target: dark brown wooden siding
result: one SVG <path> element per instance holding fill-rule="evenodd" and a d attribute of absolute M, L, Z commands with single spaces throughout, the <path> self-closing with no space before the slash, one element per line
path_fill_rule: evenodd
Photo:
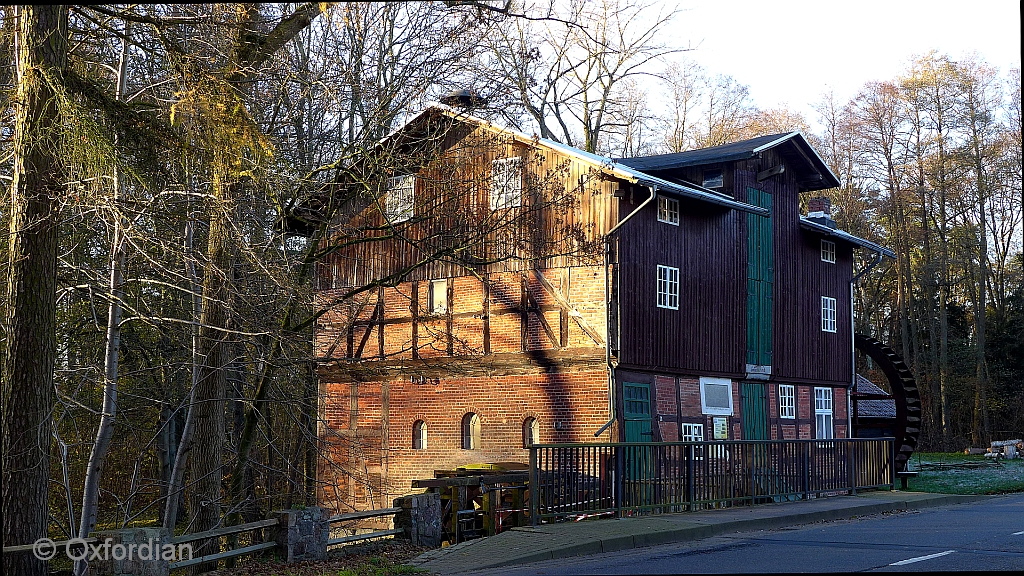
<path fill-rule="evenodd" d="M 792 170 L 756 183 L 756 172 L 785 162 L 772 151 L 765 151 L 760 159 L 737 163 L 734 173 L 734 187 L 738 196 L 748 186 L 769 192 L 773 197 L 774 288 L 773 293 L 773 379 L 779 381 L 827 383 L 837 385 L 849 384 L 851 377 L 851 351 L 849 282 L 852 277 L 852 246 L 836 241 L 836 264 L 821 261 L 821 235 L 802 228 L 799 223 L 799 189 Z M 834 333 L 821 331 L 821 296 L 837 298 L 836 321 L 838 330 Z"/>
<path fill-rule="evenodd" d="M 706 374 L 739 375 L 743 369 L 744 344 L 745 258 L 741 261 L 739 248 L 745 246 L 740 226 L 740 213 L 692 200 L 680 199 L 680 226 L 657 222 L 657 203 L 650 204 L 623 227 L 619 240 L 619 298 L 621 309 L 621 338 L 620 365 L 642 369 L 665 370 L 687 374 Z M 678 310 L 658 308 L 656 304 L 658 264 L 680 268 L 680 301 Z M 623 202 L 619 212 L 625 216 L 638 206 Z"/>
<path fill-rule="evenodd" d="M 696 201 L 680 200 L 681 222 L 679 227 L 657 222 L 657 206 L 651 205 L 624 226 L 619 243 L 619 295 L 622 333 L 619 365 L 630 368 L 669 371 L 682 374 L 742 376 L 745 372 L 746 340 L 746 267 L 747 263 L 746 214 L 707 206 Z M 836 264 L 820 261 L 821 235 L 799 227 L 799 189 L 792 170 L 757 183 L 756 172 L 787 162 L 771 149 L 755 159 L 733 163 L 693 167 L 662 175 L 699 182 L 705 168 L 724 168 L 725 184 L 722 192 L 746 202 L 748 186 L 765 191 L 773 196 L 774 283 L 773 288 L 773 381 L 847 385 L 850 379 L 850 315 L 849 282 L 852 276 L 852 246 L 837 242 Z M 658 264 L 680 268 L 680 309 L 676 311 L 656 307 L 656 272 Z M 821 331 L 821 296 L 837 298 L 836 333 Z M 625 218 L 636 206 L 624 201 L 618 212 Z"/>

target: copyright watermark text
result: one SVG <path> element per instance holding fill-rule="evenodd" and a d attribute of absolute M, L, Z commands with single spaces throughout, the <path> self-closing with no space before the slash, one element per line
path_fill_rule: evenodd
<path fill-rule="evenodd" d="M 48 538 L 41 538 L 33 544 L 32 553 L 39 560 L 48 561 L 55 557 L 59 551 L 63 550 L 67 557 L 74 561 L 140 560 L 145 561 L 154 561 L 159 560 L 172 562 L 193 559 L 192 544 L 181 544 L 161 543 L 159 539 L 151 539 L 143 543 L 114 543 L 113 539 L 108 538 L 100 543 L 81 538 L 76 538 L 58 543 Z"/>

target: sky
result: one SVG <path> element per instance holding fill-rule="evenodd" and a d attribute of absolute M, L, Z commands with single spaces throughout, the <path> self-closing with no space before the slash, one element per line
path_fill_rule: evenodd
<path fill-rule="evenodd" d="M 865 82 L 891 80 L 904 71 L 912 56 L 935 49 L 956 59 L 973 50 L 1005 76 L 1011 67 L 1021 68 L 1021 9 L 1018 0 L 844 0 L 782 0 L 775 2 L 740 0 L 679 0 L 680 11 L 671 24 L 672 42 L 695 48 L 686 55 L 702 65 L 708 73 L 730 75 L 749 88 L 753 103 L 763 109 L 785 104 L 804 115 L 814 128 L 818 117 L 812 106 L 830 87 L 841 102 L 852 98 Z"/>

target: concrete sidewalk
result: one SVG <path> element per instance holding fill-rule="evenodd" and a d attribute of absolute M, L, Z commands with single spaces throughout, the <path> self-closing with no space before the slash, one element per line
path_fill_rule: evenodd
<path fill-rule="evenodd" d="M 663 544 L 697 540 L 727 533 L 780 528 L 800 524 L 849 518 L 886 512 L 911 510 L 964 503 L 988 498 L 984 496 L 966 496 L 893 491 L 889 492 L 868 492 L 853 496 L 839 496 L 794 502 L 732 508 L 692 513 L 682 513 L 615 519 L 604 519 L 541 525 L 536 527 L 515 528 L 492 537 L 478 539 L 428 552 L 411 561 L 410 565 L 441 574 L 452 574 L 478 571 L 483 569 Z"/>

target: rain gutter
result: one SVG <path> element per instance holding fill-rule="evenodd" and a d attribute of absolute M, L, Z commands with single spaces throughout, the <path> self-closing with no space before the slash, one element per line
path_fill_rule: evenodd
<path fill-rule="evenodd" d="M 610 420 L 602 426 L 594 433 L 595 438 L 599 436 L 616 421 L 615 398 L 615 369 L 612 363 L 610 349 L 612 344 L 610 329 L 611 320 L 610 316 L 611 306 L 609 279 L 610 251 L 613 234 L 628 221 L 642 210 L 656 198 L 658 188 L 657 184 L 648 186 L 650 193 L 649 197 L 636 208 L 609 230 L 604 239 L 604 296 L 606 316 L 606 335 L 605 342 L 607 375 L 608 373 L 608 395 Z M 616 335 L 620 334 L 617 329 Z"/>

